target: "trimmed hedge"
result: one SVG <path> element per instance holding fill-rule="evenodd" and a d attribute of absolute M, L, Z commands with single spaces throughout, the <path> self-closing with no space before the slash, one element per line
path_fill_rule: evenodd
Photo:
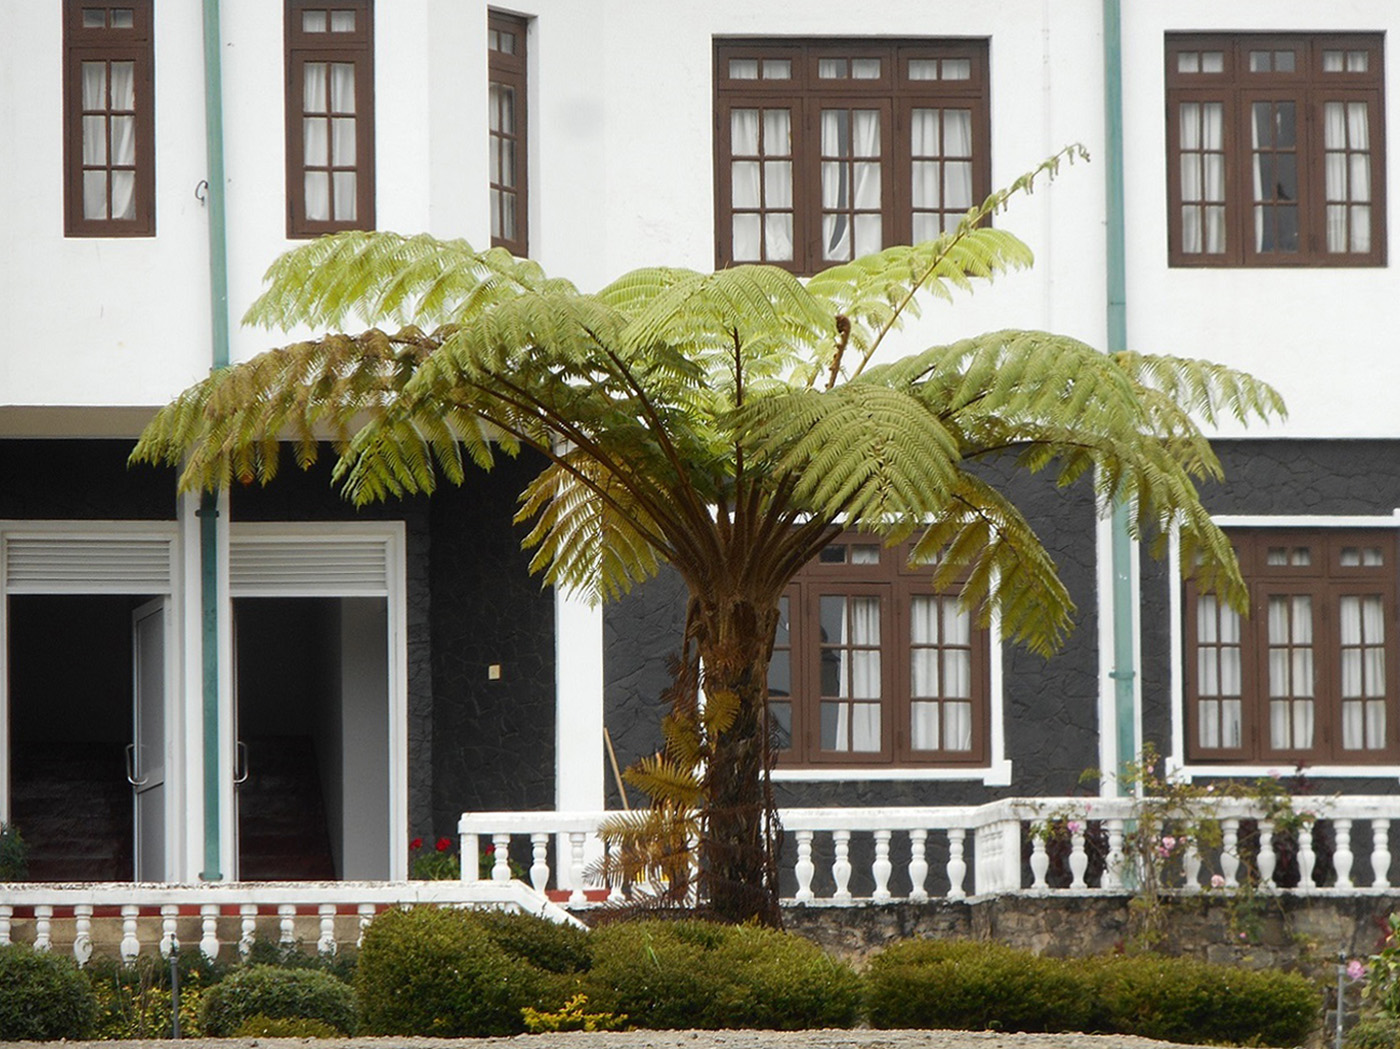
<path fill-rule="evenodd" d="M 1022 1031 L 1089 1031 L 1130 1034 L 1177 1042 L 1294 1045 L 1305 1042 L 1318 1023 L 1321 996 L 1304 977 L 1272 970 L 1255 972 L 1186 959 L 1149 955 L 1060 960 L 1044 958 L 996 944 L 962 942 L 908 941 L 894 945 L 872 960 L 866 979 L 868 1014 L 873 1027 L 936 1027 Z"/>
<path fill-rule="evenodd" d="M 545 960 L 559 965 L 567 952 L 556 947 L 548 932 L 526 933 L 515 923 L 498 923 L 481 912 L 420 906 L 410 910 L 389 910 L 376 917 L 365 932 L 355 980 L 364 1030 L 367 1034 L 461 1037 L 516 1034 L 525 1031 L 522 1009 L 527 1006 L 547 1010 L 559 1009 L 574 981 L 533 964 L 520 954 L 528 954 L 527 944 L 552 943 Z M 512 945 L 513 954 L 492 937 L 492 930 Z"/>
<path fill-rule="evenodd" d="M 97 1004 L 89 981 L 70 958 L 46 952 L 36 952 L 27 945 L 0 945 L 0 1041 L 82 1039 L 90 1036 L 96 1018 Z"/>
<path fill-rule="evenodd" d="M 645 1028 L 758 1028 L 787 1030 L 851 1026 L 857 1017 L 860 1001 L 860 980 L 850 968 L 831 959 L 816 945 L 798 936 L 751 926 L 729 926 L 693 921 L 649 921 L 609 925 L 591 933 L 593 964 L 583 983 L 590 1007 L 604 1013 L 627 1014 L 630 1024 Z"/>
<path fill-rule="evenodd" d="M 348 985 L 327 973 L 309 969 L 284 968 L 268 965 L 252 965 L 232 971 L 225 979 L 205 992 L 203 1011 L 204 1034 L 215 1037 L 233 1036 L 248 1019 L 258 1016 L 279 1020 L 318 1020 L 345 1034 L 354 1034 L 357 1026 L 355 995 Z"/>

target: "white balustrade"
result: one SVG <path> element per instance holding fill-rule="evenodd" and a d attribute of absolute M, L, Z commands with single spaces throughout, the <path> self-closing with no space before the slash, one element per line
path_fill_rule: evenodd
<path fill-rule="evenodd" d="M 1372 822 L 1373 845 L 1371 855 L 1373 875 L 1372 888 L 1383 889 L 1390 887 L 1389 873 L 1392 859 L 1388 844 L 1390 820 L 1385 818 L 1374 818 Z"/>
<path fill-rule="evenodd" d="M 925 884 L 929 870 L 926 854 L 927 831 L 922 829 L 910 829 L 909 834 L 911 856 L 908 871 L 911 884 L 909 899 L 916 902 L 926 901 L 929 897 Z"/>
<path fill-rule="evenodd" d="M 1258 821 L 1259 844 L 1256 860 L 1260 886 L 1268 891 L 1276 888 L 1274 880 L 1277 858 L 1273 842 L 1274 827 L 1272 820 L 1262 819 Z"/>
<path fill-rule="evenodd" d="M 80 966 L 86 965 L 90 958 L 93 950 L 92 933 L 92 922 L 94 907 L 89 903 L 74 906 L 75 932 L 72 950 L 75 961 Z M 122 945 L 124 959 L 128 960 L 125 954 L 127 943 L 124 937 Z M 126 908 L 122 908 L 125 917 Z"/>
<path fill-rule="evenodd" d="M 335 936 L 335 918 L 337 911 L 335 903 L 323 903 L 318 906 L 318 912 L 320 923 L 320 934 L 317 941 L 318 953 L 324 956 L 334 956 L 337 952 L 337 942 Z"/>
<path fill-rule="evenodd" d="M 1350 836 L 1352 820 L 1339 818 L 1332 821 L 1335 839 L 1333 861 L 1336 876 L 1335 889 L 1348 889 L 1354 887 L 1350 874 L 1354 858 L 1351 848 Z"/>

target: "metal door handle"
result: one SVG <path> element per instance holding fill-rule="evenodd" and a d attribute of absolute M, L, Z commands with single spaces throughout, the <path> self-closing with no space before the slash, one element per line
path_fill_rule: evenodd
<path fill-rule="evenodd" d="M 236 755 L 234 785 L 240 785 L 248 779 L 249 773 L 248 749 L 246 743 L 240 740 L 236 742 Z"/>
<path fill-rule="evenodd" d="M 133 787 L 140 787 L 145 785 L 150 777 L 137 778 L 135 766 L 136 746 L 134 742 L 126 745 L 125 752 L 126 778 Z"/>

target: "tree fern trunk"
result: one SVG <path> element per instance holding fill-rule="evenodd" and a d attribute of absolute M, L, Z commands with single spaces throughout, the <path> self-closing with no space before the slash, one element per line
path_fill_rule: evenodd
<path fill-rule="evenodd" d="M 777 872 L 778 849 L 781 839 L 769 780 L 772 758 L 766 713 L 767 675 L 778 611 L 744 594 L 713 603 L 699 601 L 692 603 L 692 639 L 703 666 L 703 688 L 707 699 L 728 691 L 739 699 L 733 724 L 710 738 L 700 850 L 702 888 L 716 917 L 733 922 L 756 920 L 771 926 L 781 926 Z"/>

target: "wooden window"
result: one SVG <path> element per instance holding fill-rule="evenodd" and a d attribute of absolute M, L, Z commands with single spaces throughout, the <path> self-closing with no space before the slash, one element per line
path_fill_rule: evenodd
<path fill-rule="evenodd" d="M 286 61 L 286 146 L 288 237 L 302 238 L 351 229 L 371 229 L 375 226 L 373 67 L 373 0 L 287 0 L 285 31 Z"/>
<path fill-rule="evenodd" d="M 1170 263 L 1178 266 L 1385 265 L 1383 57 L 1382 35 L 1172 35 L 1166 38 L 1166 62 Z"/>
<path fill-rule="evenodd" d="M 64 0 L 65 213 L 65 233 L 70 236 L 150 236 L 155 233 L 154 172 L 153 21 L 152 0 Z"/>
<path fill-rule="evenodd" d="M 982 765 L 987 761 L 988 681 L 988 636 L 959 605 L 956 595 L 936 594 L 929 586 L 929 570 L 908 567 L 908 547 L 886 548 L 876 539 L 853 534 L 839 538 L 799 574 L 782 600 L 768 682 L 770 714 L 783 768 L 837 765 Z"/>
<path fill-rule="evenodd" d="M 765 261 L 805 275 L 896 243 L 927 240 L 956 225 L 966 211 L 990 192 L 987 45 L 985 41 L 720 41 L 715 47 L 716 255 L 718 265 Z"/>
<path fill-rule="evenodd" d="M 1329 764 L 1391 763 L 1400 755 L 1400 727 L 1396 723 L 1396 540 L 1393 531 L 1327 532 L 1256 529 L 1230 533 L 1250 591 L 1251 615 L 1243 618 L 1212 596 L 1187 587 L 1185 606 L 1188 753 L 1196 761 Z"/>
<path fill-rule="evenodd" d="M 528 22 L 523 18 L 492 11 L 488 15 L 490 194 L 491 243 L 522 257 L 528 255 L 527 133 L 526 50 Z"/>

